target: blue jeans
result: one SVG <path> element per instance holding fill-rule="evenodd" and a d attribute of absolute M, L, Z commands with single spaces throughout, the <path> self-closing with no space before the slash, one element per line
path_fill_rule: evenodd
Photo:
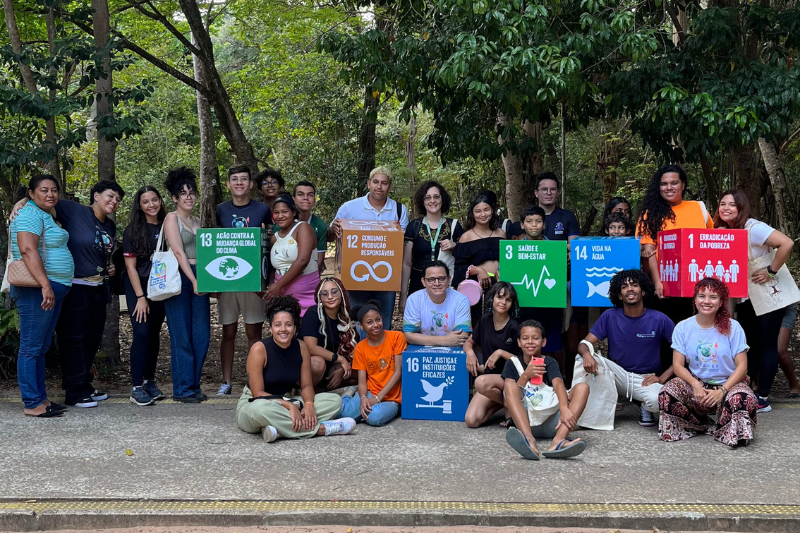
<path fill-rule="evenodd" d="M 382 426 L 398 416 L 400 409 L 400 404 L 392 401 L 383 401 L 373 405 L 369 418 L 365 420 L 361 415 L 361 397 L 357 392 L 353 397 L 345 396 L 342 397 L 342 409 L 339 417 L 345 417 L 352 418 L 358 422 L 365 422 L 372 426 Z M 367 397 L 372 398 L 374 397 L 371 392 L 367 392 Z"/>
<path fill-rule="evenodd" d="M 10 294 L 18 310 L 20 329 L 20 345 L 17 364 L 18 380 L 22 398 L 25 408 L 30 409 L 38 407 L 47 397 L 45 386 L 45 355 L 50 346 L 63 301 L 70 287 L 56 282 L 50 281 L 55 298 L 53 310 L 45 311 L 40 307 L 43 301 L 41 288 L 11 286 Z"/>
<path fill-rule="evenodd" d="M 385 330 L 392 330 L 392 318 L 395 304 L 396 292 L 390 291 L 348 291 L 348 295 L 350 300 L 351 306 L 353 308 L 367 304 L 368 301 L 373 299 L 379 301 L 381 305 L 381 314 Z M 362 334 L 362 338 L 366 338 Z"/>
<path fill-rule="evenodd" d="M 183 398 L 200 392 L 200 382 L 202 369 L 210 343 L 210 299 L 208 295 L 197 296 L 194 292 L 192 284 L 181 270 L 181 293 L 165 300 L 166 317 L 170 334 L 171 352 L 171 364 L 173 387 L 173 398 Z M 196 275 L 196 267 L 192 265 L 192 270 Z"/>

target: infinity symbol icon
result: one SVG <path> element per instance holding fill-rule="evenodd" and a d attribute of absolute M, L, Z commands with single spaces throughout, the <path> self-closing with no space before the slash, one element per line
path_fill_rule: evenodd
<path fill-rule="evenodd" d="M 352 226 L 369 226 L 388 227 L 392 225 L 392 222 L 380 221 L 374 221 L 354 220 L 350 220 L 349 223 Z"/>
<path fill-rule="evenodd" d="M 392 267 L 387 261 L 380 261 L 372 265 L 364 261 L 360 260 L 352 263 L 350 274 L 354 281 L 359 282 L 363 282 L 368 280 L 370 276 L 378 282 L 382 283 L 388 281 L 392 275 Z M 356 266 L 362 265 L 366 267 L 369 273 L 362 276 L 358 276 L 355 274 Z M 385 266 L 387 273 L 385 277 L 380 277 L 376 274 L 375 269 L 381 266 Z"/>

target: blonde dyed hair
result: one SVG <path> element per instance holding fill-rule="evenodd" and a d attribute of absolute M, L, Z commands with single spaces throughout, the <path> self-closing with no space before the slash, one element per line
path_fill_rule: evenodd
<path fill-rule="evenodd" d="M 391 170 L 384 166 L 380 166 L 375 168 L 370 172 L 368 180 L 370 180 L 376 175 L 381 174 L 386 175 L 391 183 L 392 181 L 392 175 Z"/>

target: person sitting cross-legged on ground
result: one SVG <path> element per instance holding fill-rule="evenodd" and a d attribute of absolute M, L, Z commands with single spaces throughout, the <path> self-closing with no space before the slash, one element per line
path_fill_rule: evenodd
<path fill-rule="evenodd" d="M 403 333 L 408 343 L 412 345 L 461 347 L 471 334 L 472 328 L 469 299 L 464 295 L 450 287 L 450 272 L 448 267 L 443 261 L 435 260 L 425 266 L 422 280 L 425 290 L 416 292 L 408 297 L 403 318 Z"/>
<path fill-rule="evenodd" d="M 519 347 L 517 341 L 519 334 L 519 326 L 516 318 L 519 308 L 516 291 L 511 283 L 500 281 L 489 290 L 486 300 L 491 303 L 491 307 L 481 318 L 474 328 L 472 337 L 466 341 L 463 348 L 467 356 L 467 369 L 475 379 L 475 393 L 470 402 L 465 415 L 465 421 L 468 427 L 474 428 L 486 423 L 493 414 L 503 408 L 503 398 L 504 380 L 501 375 L 509 358 L 519 354 Z"/>
<path fill-rule="evenodd" d="M 685 440 L 707 431 L 718 441 L 731 447 L 747 445 L 753 438 L 757 419 L 758 399 L 749 386 L 750 379 L 747 375 L 747 355 L 748 347 L 742 327 L 730 317 L 727 305 L 729 292 L 725 283 L 713 278 L 704 278 L 695 285 L 693 302 L 698 314 L 679 323 L 673 332 L 673 367 L 677 377 L 666 384 L 659 394 L 660 417 L 659 424 L 659 437 L 665 441 Z M 707 416 L 714 411 L 719 419 L 716 423 Z"/>
<path fill-rule="evenodd" d="M 338 395 L 330 393 L 315 394 L 312 379 L 311 356 L 305 343 L 295 337 L 300 316 L 300 303 L 292 296 L 280 296 L 273 299 L 267 311 L 269 326 L 272 336 L 254 344 L 250 349 L 247 360 L 248 383 L 245 387 L 236 408 L 236 419 L 238 427 L 249 434 L 261 432 L 265 441 L 273 443 L 278 437 L 291 438 L 303 438 L 351 433 L 355 427 L 355 421 L 350 418 L 332 420 L 341 409 L 341 400 Z M 301 390 L 297 395 L 298 382 Z"/>
<path fill-rule="evenodd" d="M 512 357 L 506 364 L 502 375 L 504 379 L 505 409 L 511 414 L 515 427 L 510 427 L 506 433 L 506 440 L 524 459 L 539 460 L 539 452 L 535 437 L 553 439 L 550 446 L 542 455 L 551 458 L 564 458 L 577 456 L 584 451 L 586 444 L 579 439 L 568 440 L 568 433 L 577 427 L 577 423 L 586 405 L 590 390 L 587 384 L 581 383 L 574 386 L 570 391 L 566 390 L 557 362 L 549 356 L 542 357 L 541 351 L 546 342 L 542 325 L 537 321 L 529 320 L 521 323 L 518 343 L 523 355 Z M 542 381 L 538 386 L 530 383 L 540 377 Z"/>
<path fill-rule="evenodd" d="M 384 330 L 380 306 L 380 301 L 370 300 L 366 305 L 354 310 L 358 321 L 368 337 L 357 344 L 354 352 L 352 368 L 358 372 L 358 392 L 353 396 L 343 395 L 342 400 L 342 409 L 341 416 L 363 421 L 373 426 L 383 426 L 399 414 L 401 400 L 402 354 L 408 346 L 401 332 Z"/>
<path fill-rule="evenodd" d="M 658 395 L 661 388 L 673 375 L 672 367 L 660 373 L 660 351 L 662 342 L 671 342 L 674 324 L 665 314 L 645 307 L 645 300 L 654 298 L 655 292 L 653 283 L 645 273 L 638 269 L 620 271 L 610 280 L 609 297 L 615 307 L 604 312 L 578 347 L 578 352 L 583 358 L 584 370 L 588 373 L 596 373 L 598 368 L 598 359 L 602 359 L 604 364 L 613 374 L 618 394 L 641 403 L 640 425 L 650 427 L 656 424 L 652 413 L 658 413 Z M 607 358 L 592 354 L 592 344 L 608 339 L 609 350 Z"/>

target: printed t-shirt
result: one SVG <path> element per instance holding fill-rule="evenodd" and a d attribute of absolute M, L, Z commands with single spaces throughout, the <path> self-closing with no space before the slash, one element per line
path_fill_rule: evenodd
<path fill-rule="evenodd" d="M 664 231 L 677 229 L 704 228 L 713 228 L 713 219 L 708 214 L 703 203 L 701 202 L 685 200 L 676 206 L 671 206 L 675 215 L 675 220 L 673 223 L 668 217 L 664 221 L 663 226 L 660 231 Z M 641 234 L 637 223 L 636 228 L 636 236 L 641 237 L 640 244 L 656 244 L 655 240 L 648 235 Z"/>
<path fill-rule="evenodd" d="M 519 354 L 519 347 L 517 341 L 519 334 L 519 327 L 517 321 L 510 318 L 500 331 L 495 330 L 492 313 L 486 313 L 480 319 L 474 328 L 472 338 L 474 343 L 480 347 L 481 357 L 482 364 L 497 350 L 500 349 L 515 355 Z M 486 374 L 501 374 L 506 364 L 507 360 L 501 357 L 497 362 L 494 369 L 486 369 Z"/>
<path fill-rule="evenodd" d="M 630 317 L 625 314 L 622 308 L 615 307 L 604 312 L 599 318 L 590 331 L 599 340 L 608 339 L 609 349 L 609 358 L 629 372 L 640 374 L 656 373 L 660 371 L 660 350 L 662 341 L 671 342 L 674 328 L 673 322 L 661 312 L 649 309 L 645 309 L 644 313 L 638 317 Z"/>
<path fill-rule="evenodd" d="M 268 205 L 251 199 L 248 203 L 242 206 L 235 206 L 231 200 L 220 204 L 216 206 L 217 226 L 221 228 L 256 228 L 265 227 L 272 222 L 271 210 Z"/>
<path fill-rule="evenodd" d="M 394 331 L 385 331 L 385 340 L 380 346 L 371 346 L 367 339 L 360 341 L 356 346 L 354 353 L 352 366 L 353 370 L 366 370 L 368 391 L 375 395 L 379 394 L 395 372 L 395 356 L 403 353 L 408 347 L 402 332 Z M 381 401 L 388 401 L 401 402 L 401 384 L 399 381 L 394 388 Z"/>
<path fill-rule="evenodd" d="M 318 243 L 317 246 L 317 252 L 327 252 L 327 234 L 328 226 L 326 222 L 315 215 L 312 215 L 307 221 L 312 227 L 317 238 Z M 280 227 L 275 223 L 272 228 L 274 234 L 280 232 Z"/>
<path fill-rule="evenodd" d="M 453 219 L 447 219 L 443 218 L 440 220 L 441 228 L 438 232 L 438 238 L 434 249 L 432 250 L 431 246 L 432 238 L 437 236 L 437 229 L 432 228 L 429 234 L 428 227 L 424 222 L 424 218 L 419 218 L 410 222 L 405 232 L 404 241 L 413 243 L 412 248 L 412 268 L 422 270 L 425 265 L 431 261 L 431 255 L 433 254 L 434 259 L 438 258 L 440 250 L 440 244 L 442 240 L 454 240 L 452 224 Z M 456 220 L 456 226 L 460 225 Z"/>
<path fill-rule="evenodd" d="M 68 248 L 69 233 L 57 225 L 51 214 L 42 210 L 34 202 L 29 201 L 20 211 L 10 226 L 11 260 L 22 260 L 18 242 L 18 232 L 26 232 L 39 236 L 38 250 L 49 280 L 71 287 L 74 274 L 74 264 L 72 256 Z M 41 238 L 44 231 L 44 239 Z"/>
<path fill-rule="evenodd" d="M 67 244 L 74 260 L 74 278 L 90 285 L 101 285 L 107 275 L 107 267 L 114 247 L 116 234 L 116 224 L 108 216 L 105 221 L 101 221 L 96 217 L 92 208 L 70 200 L 59 200 L 56 206 L 57 219 L 70 236 Z"/>
<path fill-rule="evenodd" d="M 308 308 L 302 319 L 301 330 L 301 337 L 316 337 L 318 346 L 330 351 L 336 353 L 340 343 L 339 332 L 337 326 L 339 322 L 335 319 L 331 319 L 323 310 L 323 315 L 326 321 L 326 329 L 327 339 L 320 331 L 320 320 L 318 314 L 318 307 L 315 305 Z"/>
<path fill-rule="evenodd" d="M 573 212 L 569 210 L 556 207 L 551 215 L 546 215 L 545 220 L 545 227 L 543 233 L 547 241 L 548 240 L 566 241 L 571 236 L 580 236 L 580 227 L 577 219 Z M 524 230 L 521 225 L 521 222 L 515 222 L 509 229 L 507 233 L 507 238 L 512 238 L 524 234 Z"/>
<path fill-rule="evenodd" d="M 427 290 L 418 291 L 408 297 L 403 318 L 403 331 L 435 336 L 444 336 L 456 330 L 471 332 L 472 328 L 469 301 L 467 297 L 452 288 L 447 288 L 445 300 L 440 304 L 435 304 L 428 295 Z"/>
<path fill-rule="evenodd" d="M 552 387 L 552 381 L 557 378 L 563 379 L 559 369 L 557 361 L 553 358 L 548 356 L 543 356 L 546 369 L 543 379 L 544 384 Z M 511 359 L 509 359 L 501 375 L 502 378 L 515 380 L 515 382 L 519 380 L 520 374 L 517 370 L 516 366 Z M 524 371 L 527 366 L 522 355 L 518 356 L 515 356 L 519 361 Z"/>
<path fill-rule="evenodd" d="M 768 255 L 772 252 L 772 248 L 765 244 L 770 235 L 776 230 L 763 222 L 750 218 L 745 225 L 745 229 L 749 229 L 749 235 L 750 251 L 754 259 Z"/>
<path fill-rule="evenodd" d="M 132 229 L 130 225 L 123 231 L 123 244 L 122 242 L 123 254 L 126 257 L 136 257 L 136 271 L 140 278 L 148 278 L 150 274 L 152 259 L 152 252 L 148 255 L 140 256 L 136 254 L 133 248 L 131 233 Z M 146 224 L 147 238 L 150 245 L 150 250 L 154 251 L 163 225 L 163 221 L 157 224 Z"/>
<path fill-rule="evenodd" d="M 680 322 L 674 329 L 672 341 L 672 348 L 685 356 L 689 363 L 689 370 L 704 382 L 712 384 L 722 384 L 732 375 L 736 368 L 734 359 L 737 354 L 748 350 L 745 335 L 739 323 L 731 318 L 731 331 L 729 335 L 722 335 L 715 327 L 707 328 L 702 328 L 697 324 L 696 317 L 691 317 Z"/>

